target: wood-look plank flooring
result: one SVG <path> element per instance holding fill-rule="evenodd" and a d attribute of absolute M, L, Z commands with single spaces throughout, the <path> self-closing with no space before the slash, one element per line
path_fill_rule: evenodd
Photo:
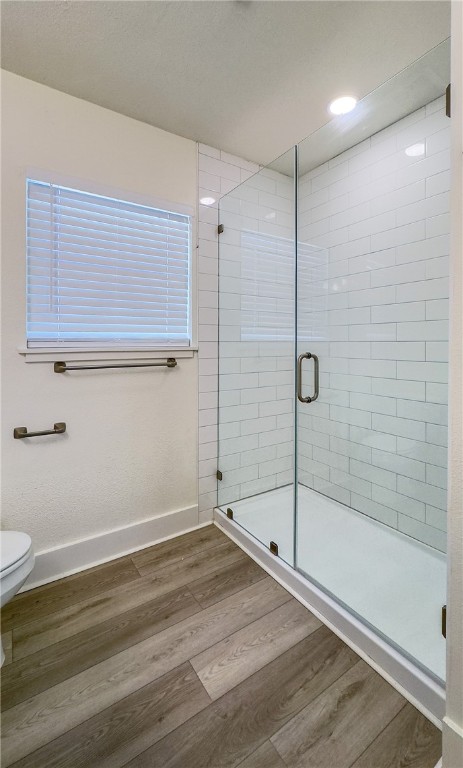
<path fill-rule="evenodd" d="M 11 630 L 1 635 L 2 644 L 4 655 L 4 667 L 12 662 L 12 630 Z"/>
<path fill-rule="evenodd" d="M 335 768 L 434 768 L 441 754 L 441 733 L 374 671 L 213 525 L 17 596 L 2 611 L 2 633 L 7 659 L 1 673 L 2 737 L 2 767 L 31 768 Z"/>

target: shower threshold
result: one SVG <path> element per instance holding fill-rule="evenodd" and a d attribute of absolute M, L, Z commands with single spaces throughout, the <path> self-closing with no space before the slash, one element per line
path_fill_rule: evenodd
<path fill-rule="evenodd" d="M 294 537 L 293 486 L 287 486 L 217 508 L 215 522 L 284 586 L 305 604 L 428 716 L 440 725 L 445 702 L 445 641 L 441 633 L 441 612 L 446 593 L 446 558 L 442 553 L 304 486 L 298 486 L 297 545 L 294 553 Z M 269 547 L 271 540 L 278 545 L 278 558 L 270 553 Z M 226 516 L 227 507 L 233 509 L 233 521 Z M 297 570 L 293 568 L 295 554 Z"/>

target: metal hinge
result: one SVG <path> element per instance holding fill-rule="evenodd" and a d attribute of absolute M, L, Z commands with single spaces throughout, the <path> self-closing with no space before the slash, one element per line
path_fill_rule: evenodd
<path fill-rule="evenodd" d="M 217 230 L 218 234 L 219 234 L 223 233 L 224 229 L 224 225 L 223 224 L 219 224 Z"/>
<path fill-rule="evenodd" d="M 446 115 L 447 117 L 451 117 L 451 84 L 449 84 L 446 89 L 445 96 L 445 107 Z"/>
<path fill-rule="evenodd" d="M 233 520 L 233 510 L 231 508 L 227 508 L 226 513 L 228 518 Z"/>
<path fill-rule="evenodd" d="M 443 637 L 446 638 L 446 628 L 447 622 L 446 605 L 442 605 L 441 620 L 441 629 Z"/>
<path fill-rule="evenodd" d="M 277 556 L 278 556 L 278 544 L 273 541 L 271 541 L 269 547 L 271 553 Z"/>
<path fill-rule="evenodd" d="M 223 479 L 223 473 L 218 469 L 217 468 L 216 475 L 216 479 L 220 481 Z"/>

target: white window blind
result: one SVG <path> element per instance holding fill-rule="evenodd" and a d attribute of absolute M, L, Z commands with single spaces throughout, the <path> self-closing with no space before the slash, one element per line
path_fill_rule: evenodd
<path fill-rule="evenodd" d="M 131 347 L 190 346 L 190 216 L 149 207 L 34 180 L 27 180 L 27 338 L 29 347 L 73 346 L 77 347 L 120 346 Z"/>

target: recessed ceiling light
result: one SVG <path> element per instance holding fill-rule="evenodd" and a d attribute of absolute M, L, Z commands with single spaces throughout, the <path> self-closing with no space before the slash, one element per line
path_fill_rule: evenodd
<path fill-rule="evenodd" d="M 215 198 L 211 197 L 204 197 L 200 199 L 200 203 L 207 206 L 213 205 L 216 201 Z"/>
<path fill-rule="evenodd" d="M 405 154 L 410 157 L 415 157 L 420 156 L 425 154 L 425 143 L 417 143 L 405 149 Z"/>
<path fill-rule="evenodd" d="M 346 114 L 354 109 L 357 103 L 357 99 L 351 96 L 343 96 L 332 101 L 329 105 L 329 111 L 334 115 L 341 115 Z"/>

